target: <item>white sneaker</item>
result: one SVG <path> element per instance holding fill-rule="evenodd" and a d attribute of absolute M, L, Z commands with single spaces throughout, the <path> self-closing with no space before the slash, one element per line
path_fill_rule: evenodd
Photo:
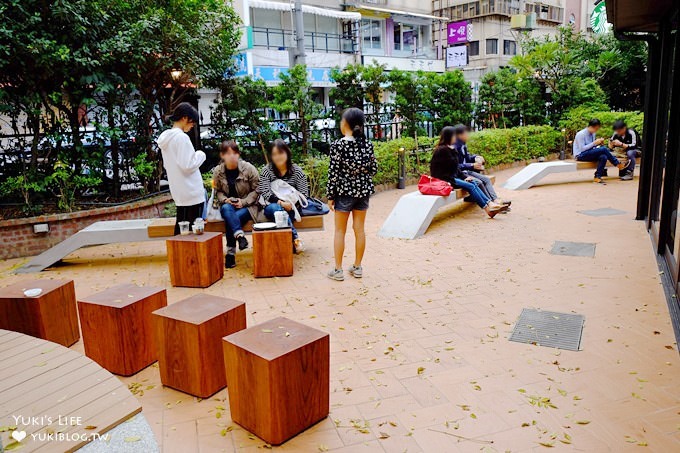
<path fill-rule="evenodd" d="M 327 277 L 333 280 L 338 281 L 344 281 L 344 274 L 342 269 L 332 269 L 332 270 L 328 272 Z"/>
<path fill-rule="evenodd" d="M 363 274 L 363 270 L 361 266 L 356 266 L 352 265 L 348 270 L 349 274 L 356 278 L 362 278 Z"/>

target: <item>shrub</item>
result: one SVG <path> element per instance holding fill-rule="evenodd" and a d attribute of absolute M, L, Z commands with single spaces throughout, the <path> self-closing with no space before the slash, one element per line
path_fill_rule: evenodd
<path fill-rule="evenodd" d="M 473 133 L 468 144 L 469 149 L 471 153 L 483 155 L 487 163 L 487 166 L 491 166 L 542 157 L 559 150 L 562 139 L 561 133 L 548 126 L 525 126 L 506 129 L 491 129 Z"/>
<path fill-rule="evenodd" d="M 326 198 L 326 189 L 328 177 L 329 163 L 330 161 L 328 156 L 321 156 L 315 157 L 309 156 L 306 160 L 300 163 L 300 165 L 303 169 L 309 180 L 310 196 L 317 198 Z"/>
<path fill-rule="evenodd" d="M 626 122 L 628 126 L 634 129 L 639 133 L 642 134 L 644 116 L 643 113 L 634 111 L 630 112 L 623 112 L 601 111 L 590 109 L 586 107 L 579 107 L 570 110 L 565 114 L 560 122 L 560 127 L 564 129 L 569 140 L 572 140 L 577 132 L 587 126 L 588 121 L 593 118 L 597 118 L 601 121 L 603 126 L 597 135 L 608 139 L 612 134 L 611 126 L 617 120 L 622 120 Z"/>
<path fill-rule="evenodd" d="M 424 137 L 419 137 L 418 144 L 421 149 L 417 151 L 415 139 L 408 137 L 402 137 L 402 138 L 385 142 L 374 142 L 374 149 L 378 164 L 378 171 L 374 179 L 374 184 L 397 183 L 399 175 L 399 150 L 403 147 L 406 153 L 406 176 L 409 177 L 417 176 L 424 173 L 429 173 L 429 162 L 431 155 L 430 151 L 435 139 Z M 422 148 L 429 151 L 422 152 Z"/>

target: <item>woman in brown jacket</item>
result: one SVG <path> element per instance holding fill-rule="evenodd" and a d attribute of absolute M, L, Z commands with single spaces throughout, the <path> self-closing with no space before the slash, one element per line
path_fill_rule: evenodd
<path fill-rule="evenodd" d="M 253 165 L 240 159 L 240 151 L 238 145 L 233 141 L 224 141 L 219 146 L 220 157 L 222 161 L 213 171 L 213 182 L 222 217 L 225 222 L 226 231 L 227 251 L 225 259 L 225 267 L 232 268 L 236 265 L 235 261 L 236 245 L 237 241 L 240 250 L 246 249 L 249 245 L 243 231 L 243 226 L 250 220 L 257 222 L 262 221 L 261 207 L 258 202 L 258 196 L 257 189 L 259 181 L 259 173 Z"/>

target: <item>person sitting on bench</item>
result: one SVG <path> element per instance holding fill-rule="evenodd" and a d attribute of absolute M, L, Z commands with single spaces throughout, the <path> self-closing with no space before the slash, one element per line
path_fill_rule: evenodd
<path fill-rule="evenodd" d="M 628 164 L 620 173 L 621 180 L 626 181 L 633 180 L 634 171 L 636 166 L 636 157 L 641 157 L 641 141 L 637 132 L 633 128 L 628 128 L 626 123 L 621 120 L 616 120 L 613 125 L 614 133 L 609 142 L 609 148 L 615 153 L 619 152 L 626 155 L 628 160 Z"/>
<path fill-rule="evenodd" d="M 601 123 L 599 119 L 591 119 L 587 127 L 576 134 L 573 145 L 573 153 L 574 157 L 577 161 L 588 162 L 598 162 L 594 177 L 594 183 L 604 184 L 603 178 L 607 161 L 611 163 L 621 170 L 627 165 L 619 161 L 610 151 L 607 147 L 603 146 L 604 139 L 595 137 L 601 127 Z"/>
<path fill-rule="evenodd" d="M 480 187 L 491 201 L 509 206 L 511 205 L 511 202 L 501 200 L 495 191 L 492 180 L 486 175 L 481 173 L 484 169 L 485 160 L 481 155 L 470 154 L 467 148 L 467 144 L 469 137 L 469 128 L 462 124 L 455 125 L 456 137 L 454 147 L 458 154 L 460 168 L 466 176 L 471 176 L 474 180 L 473 182 L 479 185 Z"/>
<path fill-rule="evenodd" d="M 219 152 L 222 162 L 213 171 L 213 181 L 218 201 L 221 206 L 220 211 L 225 223 L 227 248 L 227 253 L 225 259 L 225 268 L 232 268 L 236 266 L 235 258 L 237 241 L 240 251 L 248 248 L 249 244 L 244 234 L 243 227 L 250 220 L 257 222 L 264 220 L 258 198 L 257 188 L 259 183 L 259 174 L 257 170 L 252 164 L 240 159 L 240 150 L 235 141 L 224 141 L 219 146 Z"/>
<path fill-rule="evenodd" d="M 467 191 L 475 202 L 492 218 L 500 212 L 507 211 L 508 206 L 495 203 L 490 199 L 478 185 L 473 182 L 474 178 L 463 173 L 459 166 L 458 152 L 453 147 L 456 136 L 456 129 L 450 125 L 442 129 L 439 141 L 434 151 L 430 164 L 430 173 L 432 177 L 449 182 L 456 188 L 461 188 Z"/>
<path fill-rule="evenodd" d="M 275 212 L 283 211 L 288 213 L 288 223 L 292 230 L 294 249 L 297 254 L 303 251 L 303 245 L 293 224 L 294 214 L 294 208 L 291 202 L 279 199 L 272 189 L 272 182 L 279 179 L 287 183 L 305 197 L 309 197 L 309 188 L 307 177 L 301 167 L 292 162 L 292 153 L 289 146 L 281 139 L 276 139 L 272 145 L 270 153 L 271 163 L 263 167 L 260 174 L 259 184 L 257 190 L 261 197 L 261 201 L 264 206 L 264 215 L 272 222 L 275 218 Z"/>

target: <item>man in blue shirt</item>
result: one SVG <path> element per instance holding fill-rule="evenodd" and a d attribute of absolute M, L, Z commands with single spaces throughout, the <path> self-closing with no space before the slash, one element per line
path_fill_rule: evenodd
<path fill-rule="evenodd" d="M 604 139 L 596 137 L 596 134 L 601 127 L 601 123 L 599 119 L 590 119 L 588 127 L 578 132 L 574 140 L 573 147 L 573 154 L 576 160 L 588 162 L 597 162 L 598 166 L 595 172 L 594 182 L 603 184 L 604 182 L 602 178 L 605 173 L 605 169 L 607 160 L 621 170 L 625 168 L 626 164 L 619 161 L 611 152 L 607 147 L 603 146 Z"/>

